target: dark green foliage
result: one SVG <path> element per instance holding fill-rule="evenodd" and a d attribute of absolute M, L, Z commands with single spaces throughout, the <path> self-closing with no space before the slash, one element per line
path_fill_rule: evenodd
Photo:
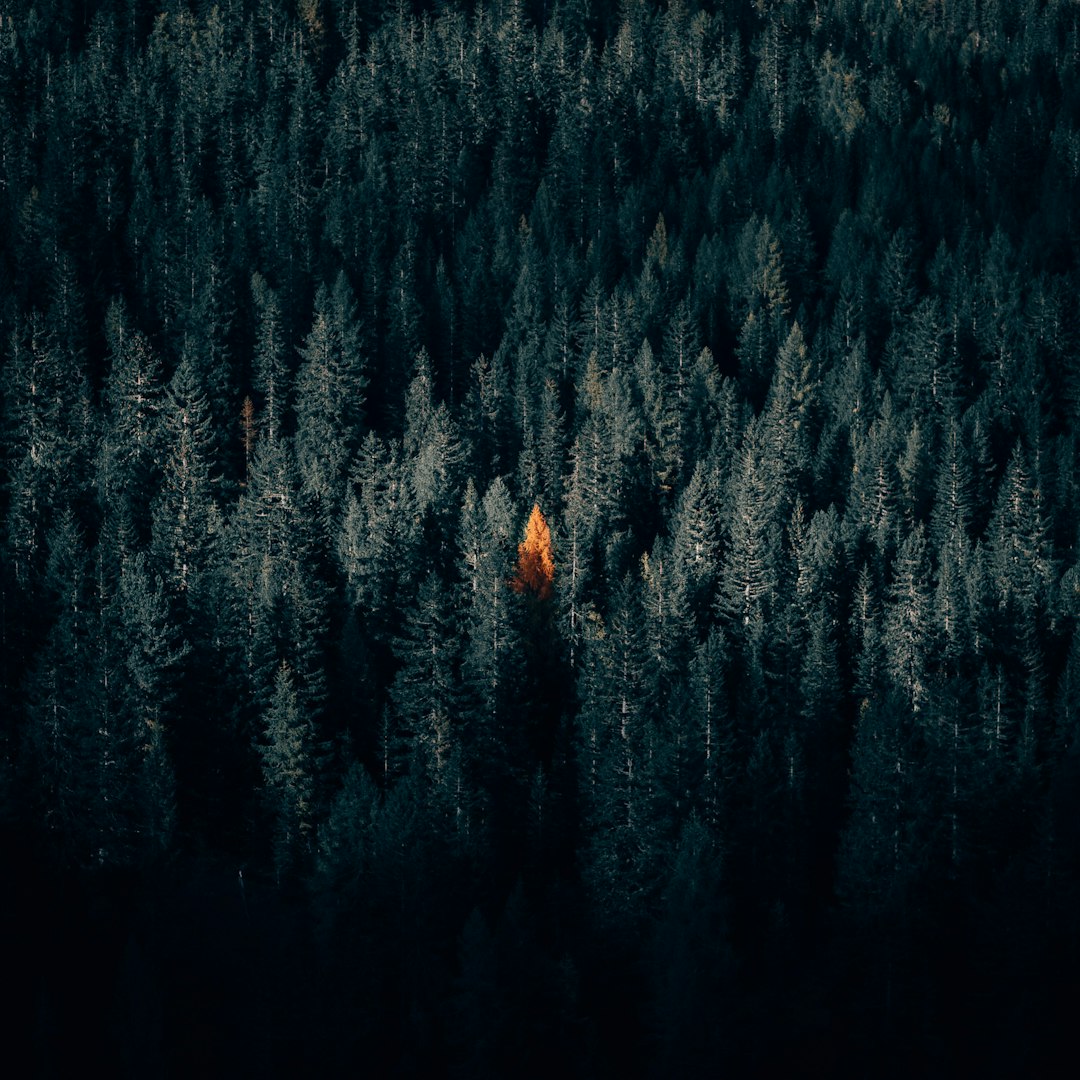
<path fill-rule="evenodd" d="M 114 823 L 101 809 L 100 765 L 111 748 L 101 721 L 103 702 L 102 678 L 95 669 L 101 658 L 96 647 L 104 643 L 99 631 L 101 615 L 93 610 L 94 582 L 84 538 L 70 511 L 62 514 L 49 532 L 45 595 L 53 608 L 50 630 L 27 682 L 24 760 L 34 779 L 33 791 L 40 802 L 35 814 L 46 834 L 54 837 L 66 857 L 78 864 L 92 863 L 104 846 L 103 838 L 111 833 Z"/>
<path fill-rule="evenodd" d="M 208 404 L 200 383 L 200 371 L 190 351 L 186 351 L 169 385 L 161 416 L 165 457 L 162 483 L 153 505 L 152 522 L 153 544 L 158 565 L 171 590 L 183 597 L 193 610 L 205 610 L 211 594 L 210 576 L 215 568 L 221 544 L 222 520 L 214 495 L 215 484 L 211 417 Z"/>
<path fill-rule="evenodd" d="M 385 770 L 386 779 L 407 769 L 417 769 L 425 782 L 436 786 L 449 782 L 446 773 L 452 757 L 460 759 L 461 731 L 458 640 L 450 610 L 450 595 L 432 572 L 421 582 L 414 605 L 406 615 L 393 651 L 400 664 L 390 691 L 393 708 L 394 744 L 401 759 Z"/>
<path fill-rule="evenodd" d="M 624 934 L 637 928 L 658 883 L 656 877 L 657 844 L 655 834 L 659 821 L 655 804 L 661 796 L 656 773 L 657 725 L 656 673 L 643 631 L 641 611 L 632 578 L 626 577 L 614 598 L 608 620 L 596 619 L 587 630 L 578 722 L 578 770 L 583 808 L 583 874 L 601 922 Z"/>
<path fill-rule="evenodd" d="M 295 381 L 294 404 L 296 423 L 296 455 L 302 491 L 329 539 L 339 516 L 346 465 L 359 437 L 359 423 L 362 416 L 366 378 L 361 374 L 360 336 L 351 292 L 343 273 L 339 273 L 332 292 L 322 285 L 316 296 L 312 326 L 300 350 L 301 363 Z"/>
<path fill-rule="evenodd" d="M 0 839 L 13 838 L 12 897 L 95 897 L 70 931 L 127 957 L 115 970 L 95 957 L 109 1004 L 85 1014 L 48 963 L 23 976 L 45 1072 L 74 1072 L 66 1044 L 106 1061 L 108 1040 L 128 1040 L 120 1073 L 172 1051 L 165 1072 L 248 1071 L 337 1075 L 697 1075 L 820 1071 L 864 1075 L 1044 1070 L 1069 1019 L 1051 990 L 1078 961 L 1075 785 L 1080 706 L 1077 440 L 1078 17 L 1075 3 L 687 2 L 170 3 L 155 13 L 131 3 L 8 5 L 0 29 Z M 554 572 L 549 590 L 520 589 L 518 546 L 534 504 L 550 526 Z M 239 1025 L 192 988 L 217 984 L 192 938 L 227 939 Z M 0 911 L 4 925 L 51 927 L 74 901 L 50 899 L 37 916 Z M 169 1030 L 134 1044 L 141 992 Z"/>
<path fill-rule="evenodd" d="M 315 805 L 312 771 L 312 754 L 313 730 L 294 685 L 293 674 L 287 662 L 283 661 L 276 672 L 268 706 L 264 714 L 262 740 L 260 746 L 266 801 L 272 820 L 271 831 L 274 870 L 278 878 L 298 867 L 304 869 L 305 857 L 310 850 Z"/>

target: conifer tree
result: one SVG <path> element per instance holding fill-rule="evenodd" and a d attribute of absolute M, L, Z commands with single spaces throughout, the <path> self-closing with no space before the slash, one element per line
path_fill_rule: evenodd
<path fill-rule="evenodd" d="M 988 530 L 989 552 L 999 606 L 1012 609 L 1018 630 L 1029 633 L 1035 610 L 1046 610 L 1053 579 L 1053 562 L 1047 530 L 1042 491 L 1021 444 L 1014 447 L 1000 484 L 993 514 Z"/>
<path fill-rule="evenodd" d="M 458 658 L 456 629 L 449 605 L 450 596 L 432 571 L 421 581 L 416 599 L 394 644 L 395 655 L 401 665 L 395 675 L 390 694 L 394 709 L 395 739 L 401 742 L 399 769 L 417 766 L 422 769 L 424 782 L 435 786 L 445 783 L 450 787 L 449 770 L 452 755 L 459 757 L 462 721 L 459 710 L 461 696 L 457 681 Z"/>
<path fill-rule="evenodd" d="M 912 800 L 912 733 L 908 703 L 891 693 L 860 704 L 853 751 L 851 794 L 851 816 L 841 840 L 838 870 L 838 888 L 855 917 L 879 926 L 882 920 L 898 920 L 902 915 L 915 877 L 921 869 L 914 859 L 918 844 L 915 832 L 916 822 Z"/>
<path fill-rule="evenodd" d="M 374 635 L 386 641 L 395 619 L 395 606 L 405 594 L 404 589 L 417 572 L 419 547 L 422 538 L 421 517 L 416 505 L 417 496 L 400 443 L 383 439 L 370 431 L 365 437 L 352 465 L 336 545 L 338 561 L 347 584 L 349 600 L 364 614 L 365 624 Z M 447 457 L 433 463 L 433 481 L 441 480 L 436 465 L 449 466 L 454 458 L 449 452 Z"/>
<path fill-rule="evenodd" d="M 275 674 L 272 693 L 264 716 L 262 741 L 260 745 L 263 779 L 268 807 L 273 819 L 272 835 L 274 868 L 279 881 L 291 871 L 303 867 L 303 863 L 310 850 L 315 811 L 311 761 L 313 733 L 295 689 L 294 675 L 287 662 L 282 661 Z"/>
<path fill-rule="evenodd" d="M 151 495 L 155 491 L 161 432 L 159 417 L 162 401 L 160 362 L 144 335 L 133 327 L 123 301 L 114 300 L 107 311 L 105 333 L 109 351 L 109 372 L 105 384 L 106 416 L 97 463 L 97 487 L 102 505 L 129 503 L 136 526 L 143 529 Z"/>
<path fill-rule="evenodd" d="M 930 657 L 930 613 L 931 597 L 924 528 L 920 522 L 900 547 L 893 570 L 893 578 L 888 594 L 889 603 L 885 611 L 883 641 L 888 673 L 913 712 L 917 713 L 925 704 L 930 691 L 928 665 Z"/>
<path fill-rule="evenodd" d="M 716 503 L 716 494 L 712 489 L 703 463 L 699 462 L 686 486 L 680 495 L 673 514 L 672 533 L 672 553 L 677 565 L 686 577 L 689 591 L 688 600 L 693 611 L 700 617 L 704 614 L 704 603 L 711 596 L 715 579 L 715 565 L 719 549 L 719 513 Z"/>
<path fill-rule="evenodd" d="M 584 556 L 583 564 L 598 560 L 605 572 L 619 574 L 622 570 L 617 563 L 620 541 L 625 537 L 629 509 L 641 501 L 638 493 L 642 475 L 639 460 L 643 439 L 640 413 L 633 399 L 628 366 L 604 372 L 597 354 L 589 356 L 585 374 L 586 415 L 570 453 L 570 474 L 566 487 L 566 516 L 568 529 L 574 530 Z"/>
<path fill-rule="evenodd" d="M 253 379 L 254 389 L 260 398 L 262 425 L 265 434 L 272 438 L 280 434 L 288 396 L 288 368 L 283 340 L 282 315 L 277 295 L 260 273 L 252 276 L 251 286 L 257 320 L 253 362 Z"/>
<path fill-rule="evenodd" d="M 931 512 L 929 537 L 935 548 L 941 550 L 947 546 L 960 558 L 971 540 L 973 488 L 970 458 L 965 442 L 964 430 L 959 421 L 950 420 L 943 431 L 942 454 L 936 476 L 934 505 Z"/>
<path fill-rule="evenodd" d="M 312 327 L 300 352 L 302 363 L 297 375 L 295 391 L 296 433 L 296 457 L 303 490 L 313 502 L 325 533 L 328 537 L 340 508 L 347 462 L 356 437 L 358 420 L 362 413 L 364 380 L 361 374 L 353 307 L 343 275 L 339 276 L 333 292 L 322 286 L 317 293 Z"/>
<path fill-rule="evenodd" d="M 456 521 L 463 469 L 468 453 L 468 448 L 445 402 L 437 404 L 430 360 L 425 349 L 417 354 L 413 377 L 406 398 L 404 435 L 402 444 L 403 466 L 411 491 L 413 510 L 423 524 L 423 547 L 442 567 L 449 567 L 452 561 L 452 534 Z"/>
<path fill-rule="evenodd" d="M 470 479 L 466 486 L 458 538 L 461 580 L 459 605 L 464 631 L 461 675 L 467 713 L 467 757 L 477 783 L 494 806 L 501 806 L 511 815 L 500 823 L 503 830 L 513 827 L 513 815 L 521 812 L 526 777 L 522 773 L 526 736 L 520 691 L 522 686 L 522 659 L 519 625 L 511 582 L 514 524 L 514 514 L 505 483 L 498 477 L 480 500 Z"/>
<path fill-rule="evenodd" d="M 684 670 L 696 638 L 693 612 L 690 606 L 691 593 L 687 574 L 667 545 L 659 543 L 650 554 L 643 555 L 641 563 L 641 598 L 647 647 L 651 662 L 649 679 L 654 690 L 665 697 Z"/>
<path fill-rule="evenodd" d="M 45 541 L 54 507 L 78 499 L 91 456 L 94 433 L 89 405 L 89 388 L 77 354 L 67 353 L 60 337 L 48 329 L 45 320 L 36 312 L 11 333 L 2 378 L 4 451 L 2 460 L 6 493 L 6 528 L 7 546 L 17 580 L 27 582 L 42 572 L 46 556 Z"/>
<path fill-rule="evenodd" d="M 755 215 L 745 224 L 738 237 L 738 257 L 731 289 L 737 304 L 735 315 L 740 330 L 739 357 L 753 397 L 757 398 L 771 380 L 773 358 L 786 329 L 789 301 L 780 241 L 769 221 L 761 219 Z"/>
<path fill-rule="evenodd" d="M 682 404 L 677 395 L 672 393 L 666 373 L 659 363 L 647 337 L 643 342 L 635 360 L 635 377 L 642 404 L 642 409 L 645 422 L 646 452 L 652 468 L 655 484 L 661 494 L 670 493 L 674 488 L 679 471 L 683 450 L 681 436 L 682 417 L 679 410 Z"/>
<path fill-rule="evenodd" d="M 176 824 L 176 784 L 172 748 L 184 733 L 177 731 L 177 686 L 189 648 L 172 622 L 161 578 L 151 581 L 145 556 L 140 552 L 126 562 L 113 601 L 114 612 L 105 613 L 120 625 L 108 628 L 118 648 L 114 723 L 124 739 L 124 754 L 116 753 L 116 769 L 126 771 L 124 799 L 130 816 L 131 843 L 142 855 L 160 855 L 169 850 Z"/>
<path fill-rule="evenodd" d="M 221 518 L 213 492 L 211 418 L 192 355 L 186 352 L 169 385 L 161 413 L 162 441 L 167 452 L 161 486 L 153 504 L 152 523 L 154 546 L 160 568 L 173 591 L 197 607 L 207 602 L 210 576 L 214 566 L 222 529 Z"/>
<path fill-rule="evenodd" d="M 751 422 L 745 432 L 737 463 L 731 479 L 727 524 L 727 542 L 723 547 L 718 598 L 718 609 L 737 626 L 748 626 L 761 620 L 767 612 L 771 595 L 776 588 L 779 548 L 776 526 L 780 520 L 777 504 L 778 492 L 767 484 L 765 434 L 761 422 Z"/>
<path fill-rule="evenodd" d="M 854 525 L 873 543 L 884 560 L 892 559 L 898 543 L 901 522 L 898 510 L 899 481 L 896 464 L 900 457 L 900 432 L 890 396 L 886 395 L 882 401 L 880 414 L 869 424 L 865 438 L 853 439 L 853 473 L 848 499 L 849 513 Z"/>
<path fill-rule="evenodd" d="M 776 491 L 778 515 L 786 519 L 803 489 L 810 465 L 810 427 L 813 403 L 813 386 L 809 350 L 799 323 L 794 323 L 778 353 L 775 372 L 768 394 L 762 420 L 764 428 L 762 436 L 769 450 L 763 460 L 767 470 L 767 484 Z"/>
<path fill-rule="evenodd" d="M 715 836 L 724 837 L 723 829 L 731 823 L 729 815 L 737 789 L 737 772 L 741 755 L 732 713 L 728 682 L 729 651 L 722 632 L 714 626 L 696 649 L 688 670 L 686 722 L 692 726 L 686 737 L 695 744 L 691 750 L 691 760 L 698 763 L 691 771 L 691 784 L 695 772 L 700 777 L 699 786 L 691 789 L 691 807 Z"/>
<path fill-rule="evenodd" d="M 28 679 L 24 764 L 36 778 L 34 789 L 39 800 L 38 816 L 47 836 L 55 840 L 63 860 L 79 865 L 93 865 L 99 854 L 104 823 L 100 811 L 102 765 L 108 765 L 108 748 L 102 744 L 102 685 L 94 665 L 101 659 L 94 644 L 101 644 L 100 625 L 95 611 L 93 579 L 85 542 L 72 512 L 62 513 L 50 529 L 45 583 L 54 611 L 53 623 Z"/>
<path fill-rule="evenodd" d="M 582 870 L 599 914 L 616 929 L 631 930 L 641 917 L 656 885 L 654 830 L 656 826 L 655 803 L 660 793 L 653 767 L 656 733 L 653 723 L 655 700 L 636 584 L 628 574 L 614 596 L 609 618 L 590 627 L 581 677 L 578 737 L 579 772 L 583 809 Z"/>
<path fill-rule="evenodd" d="M 550 530 L 538 504 L 534 504 L 527 523 L 525 539 L 518 545 L 518 558 L 516 571 L 510 583 L 515 592 L 532 594 L 540 601 L 549 600 L 552 595 L 552 586 L 555 570 L 552 551 Z"/>

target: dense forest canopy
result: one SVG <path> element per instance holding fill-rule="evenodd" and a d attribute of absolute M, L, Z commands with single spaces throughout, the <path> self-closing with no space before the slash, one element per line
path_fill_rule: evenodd
<path fill-rule="evenodd" d="M 233 1071 L 505 1076 L 555 1070 L 572 1076 L 758 1074 L 807 1062 L 867 1076 L 1034 1070 L 1063 1046 L 1080 953 L 1080 489 L 1076 477 L 1080 410 L 1080 6 L 1071 0 L 484 1 L 368 4 L 323 0 L 13 3 L 0 6 L 0 853 L 19 886 L 0 911 L 39 951 L 16 969 L 27 1049 L 43 1076 L 67 1073 L 66 1040 L 131 1076 Z"/>

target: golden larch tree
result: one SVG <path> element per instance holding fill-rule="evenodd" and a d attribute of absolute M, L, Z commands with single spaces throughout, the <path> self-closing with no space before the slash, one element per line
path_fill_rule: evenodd
<path fill-rule="evenodd" d="M 526 528 L 525 540 L 518 545 L 518 559 L 515 573 L 509 585 L 517 592 L 529 592 L 541 600 L 551 599 L 554 568 L 549 527 L 538 505 L 534 504 Z"/>

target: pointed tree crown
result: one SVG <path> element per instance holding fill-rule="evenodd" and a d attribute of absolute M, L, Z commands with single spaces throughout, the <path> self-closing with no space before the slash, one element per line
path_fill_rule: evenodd
<path fill-rule="evenodd" d="M 550 532 L 548 525 L 538 505 L 534 503 L 526 528 L 525 540 L 518 545 L 518 558 L 515 573 L 510 583 L 515 592 L 530 592 L 542 601 L 551 598 L 554 569 Z"/>

